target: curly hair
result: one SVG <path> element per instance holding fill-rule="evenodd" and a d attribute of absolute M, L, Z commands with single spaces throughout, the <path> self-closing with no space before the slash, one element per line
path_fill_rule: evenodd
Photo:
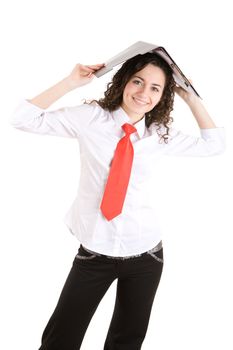
<path fill-rule="evenodd" d="M 162 140 L 163 137 L 164 142 L 167 143 L 169 132 L 169 125 L 174 119 L 169 115 L 173 109 L 175 91 L 174 91 L 175 83 L 171 69 L 169 66 L 158 54 L 149 52 L 149 53 L 137 55 L 125 62 L 112 78 L 112 81 L 107 84 L 107 89 L 104 93 L 104 98 L 97 100 L 93 100 L 89 102 L 83 102 L 86 103 L 91 103 L 95 101 L 98 104 L 104 109 L 112 112 L 122 105 L 124 88 L 132 76 L 137 72 L 143 69 L 147 64 L 152 64 L 162 69 L 165 74 L 165 85 L 162 96 L 158 104 L 150 111 L 145 114 L 145 124 L 147 128 L 153 123 L 159 127 L 155 129 Z M 161 124 L 166 128 L 166 133 L 162 135 L 160 134 Z"/>

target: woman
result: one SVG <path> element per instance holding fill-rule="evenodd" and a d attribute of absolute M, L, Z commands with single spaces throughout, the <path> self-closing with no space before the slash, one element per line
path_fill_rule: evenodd
<path fill-rule="evenodd" d="M 104 346 L 104 350 L 140 350 L 146 334 L 154 298 L 160 280 L 163 267 L 163 250 L 158 212 L 150 207 L 146 186 L 151 179 L 153 167 L 158 168 L 158 160 L 161 155 L 210 156 L 221 154 L 225 147 L 224 129 L 216 126 L 198 97 L 184 90 L 176 85 L 170 68 L 164 60 L 154 53 L 148 53 L 143 55 L 138 55 L 125 62 L 114 76 L 102 99 L 77 106 L 61 108 L 53 111 L 45 111 L 50 105 L 65 94 L 92 81 L 95 73 L 104 64 L 90 65 L 77 64 L 69 76 L 31 100 L 23 100 L 14 113 L 12 123 L 16 128 L 35 133 L 77 138 L 79 142 L 81 157 L 81 168 L 79 188 L 77 196 L 66 216 L 65 221 L 70 230 L 79 240 L 80 246 L 56 307 L 43 333 L 40 350 L 76 350 L 80 348 L 89 323 L 99 303 L 113 281 L 117 278 L 117 290 L 115 306 L 111 322 Z M 173 120 L 170 116 L 173 106 L 175 92 L 187 103 L 200 128 L 201 137 L 186 135 L 169 126 Z"/>

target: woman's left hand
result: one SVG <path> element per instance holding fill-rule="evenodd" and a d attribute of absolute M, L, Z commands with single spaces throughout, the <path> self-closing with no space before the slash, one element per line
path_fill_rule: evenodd
<path fill-rule="evenodd" d="M 187 104 L 190 100 L 190 103 L 194 98 L 195 100 L 196 96 L 193 92 L 189 92 L 185 90 L 177 84 L 176 85 L 174 89 L 175 93 L 177 93 Z M 189 79 L 189 81 L 192 85 L 192 80 Z"/>

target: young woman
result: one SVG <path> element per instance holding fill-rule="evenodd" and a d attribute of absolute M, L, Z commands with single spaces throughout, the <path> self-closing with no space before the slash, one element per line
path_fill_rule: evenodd
<path fill-rule="evenodd" d="M 23 100 L 14 113 L 12 123 L 14 127 L 29 132 L 75 138 L 79 141 L 81 160 L 80 182 L 77 197 L 65 217 L 65 222 L 70 230 L 81 243 L 55 309 L 43 332 L 40 350 L 79 350 L 90 321 L 100 301 L 114 280 L 118 279 L 115 305 L 111 322 L 104 346 L 104 350 L 140 350 L 146 334 L 152 306 L 163 268 L 163 247 L 158 212 L 148 203 L 148 184 L 153 174 L 152 186 L 156 181 L 153 167 L 159 171 L 158 162 L 160 155 L 208 156 L 220 154 L 225 150 L 224 128 L 216 126 L 198 97 L 185 91 L 176 85 L 170 68 L 164 60 L 154 53 L 148 53 L 143 55 L 138 55 L 125 62 L 117 72 L 108 86 L 103 98 L 72 107 L 66 107 L 51 111 L 45 110 L 55 101 L 70 91 L 91 82 L 94 77 L 94 72 L 101 68 L 104 64 L 88 65 L 77 64 L 67 77 L 31 100 Z M 200 128 L 200 137 L 186 135 L 169 126 L 173 120 L 170 114 L 176 92 L 188 105 Z"/>

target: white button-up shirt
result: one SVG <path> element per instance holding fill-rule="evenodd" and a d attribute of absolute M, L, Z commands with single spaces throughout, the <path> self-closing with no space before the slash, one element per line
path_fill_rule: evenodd
<path fill-rule="evenodd" d="M 25 99 L 21 101 L 12 116 L 11 123 L 16 128 L 33 133 L 74 138 L 78 140 L 79 144 L 81 164 L 79 186 L 76 198 L 63 219 L 69 229 L 85 247 L 102 254 L 114 256 L 128 256 L 143 253 L 154 247 L 162 238 L 162 228 L 158 211 L 152 206 L 148 200 L 147 184 L 155 174 L 152 169 L 158 168 L 158 159 L 164 155 L 199 156 L 210 156 L 221 154 L 225 149 L 225 131 L 223 127 L 219 127 L 208 129 L 200 129 L 200 137 L 186 135 L 170 126 L 168 145 L 160 141 L 154 123 L 147 129 L 144 117 L 134 125 L 138 131 L 130 135 L 134 150 L 134 156 L 130 179 L 123 207 L 122 213 L 110 221 L 105 218 L 100 210 L 100 206 L 115 149 L 118 142 L 125 134 L 121 126 L 125 123 L 131 123 L 130 118 L 121 107 L 113 112 L 106 111 L 96 103 L 61 108 L 56 110 L 50 111 L 40 108 Z M 160 133 L 165 134 L 166 130 L 162 125 Z"/>

